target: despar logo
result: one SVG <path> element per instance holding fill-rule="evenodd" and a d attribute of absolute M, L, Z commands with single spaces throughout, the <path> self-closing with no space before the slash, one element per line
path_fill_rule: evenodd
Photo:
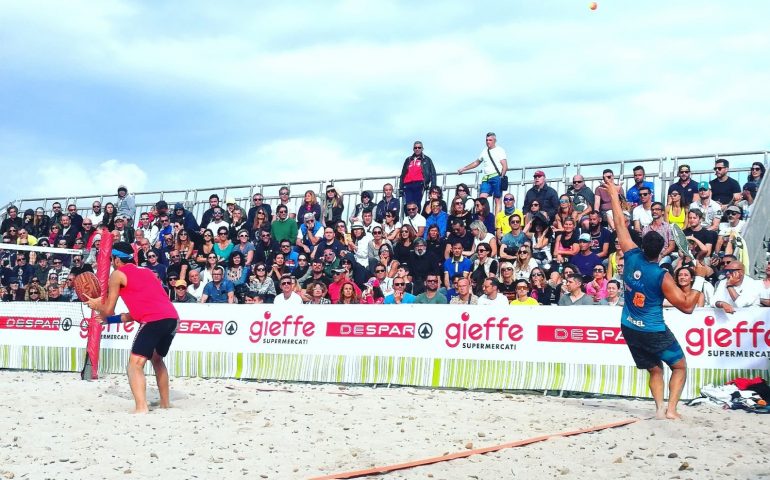
<path fill-rule="evenodd" d="M 366 337 L 389 338 L 414 338 L 416 329 L 414 323 L 402 322 L 327 322 L 326 337 Z"/>
<path fill-rule="evenodd" d="M 750 322 L 743 320 L 729 327 L 713 328 L 716 322 L 714 316 L 706 316 L 703 320 L 704 327 L 694 327 L 686 331 L 685 337 L 686 343 L 685 348 L 690 355 L 698 356 L 704 354 L 709 348 L 718 347 L 722 349 L 728 349 L 732 347 L 743 350 L 740 355 L 724 355 L 730 352 L 723 350 L 708 350 L 708 356 L 769 357 L 768 349 L 770 345 L 770 330 L 765 329 L 765 322 L 761 320 Z"/>
<path fill-rule="evenodd" d="M 620 345 L 625 344 L 620 327 L 577 326 L 573 325 L 539 325 L 537 328 L 537 340 L 543 342 L 585 343 L 612 344 Z"/>
<path fill-rule="evenodd" d="M 224 330 L 224 322 L 216 320 L 179 320 L 176 333 L 183 334 L 221 335 Z"/>
<path fill-rule="evenodd" d="M 523 339 L 523 327 L 515 323 L 511 323 L 509 317 L 489 317 L 482 321 L 471 321 L 470 313 L 464 312 L 461 315 L 461 321 L 448 323 L 445 330 L 446 337 L 445 342 L 448 347 L 455 348 L 462 344 L 462 348 L 499 349 L 515 349 L 515 345 L 510 346 Z M 504 347 L 500 345 L 509 345 Z"/>
<path fill-rule="evenodd" d="M 263 316 L 263 319 L 254 321 L 250 326 L 249 342 L 254 343 L 297 344 L 307 344 L 307 339 L 315 334 L 315 324 L 311 321 L 305 321 L 303 315 L 287 315 L 281 320 L 271 320 L 272 315 L 270 311 L 266 311 Z"/>
<path fill-rule="evenodd" d="M 123 338 L 118 336 L 133 333 L 139 326 L 138 322 L 131 321 L 127 323 L 105 324 L 101 324 L 101 330 L 102 338 Z M 80 322 L 80 329 L 79 333 L 80 337 L 84 339 L 88 337 L 88 325 L 89 319 L 85 319 Z"/>
<path fill-rule="evenodd" d="M 63 325 L 64 320 L 70 320 L 57 317 L 33 317 L 11 316 L 0 316 L 0 329 L 28 330 L 43 331 L 59 331 Z"/>

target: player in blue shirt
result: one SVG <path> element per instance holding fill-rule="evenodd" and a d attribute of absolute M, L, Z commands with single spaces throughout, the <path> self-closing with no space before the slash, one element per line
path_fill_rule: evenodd
<path fill-rule="evenodd" d="M 649 386 L 656 405 L 656 418 L 681 419 L 676 409 L 686 378 L 686 362 L 683 351 L 673 334 L 666 326 L 663 318 L 662 303 L 664 298 L 682 312 L 691 314 L 697 304 L 698 291 L 686 293 L 677 286 L 672 276 L 657 264 L 665 239 L 658 233 L 652 230 L 643 236 L 640 249 L 634 243 L 624 222 L 616 222 L 616 231 L 619 244 L 624 253 L 625 304 L 622 311 L 621 329 L 637 368 L 650 371 Z M 604 182 L 611 199 L 613 215 L 622 219 L 623 213 L 616 184 L 609 182 Z M 672 370 L 669 384 L 670 396 L 667 404 L 663 401 L 664 386 L 663 365 L 664 361 Z M 694 269 L 698 276 L 708 276 L 710 269 L 696 261 Z"/>

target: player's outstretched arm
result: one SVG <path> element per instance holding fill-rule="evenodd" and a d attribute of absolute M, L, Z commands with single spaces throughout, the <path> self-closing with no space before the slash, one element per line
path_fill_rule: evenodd
<path fill-rule="evenodd" d="M 636 247 L 636 245 L 631 238 L 630 234 L 624 220 L 624 215 L 619 196 L 619 192 L 612 179 L 604 178 L 604 184 L 610 197 L 615 227 L 617 238 L 621 248 L 624 252 L 628 251 Z"/>

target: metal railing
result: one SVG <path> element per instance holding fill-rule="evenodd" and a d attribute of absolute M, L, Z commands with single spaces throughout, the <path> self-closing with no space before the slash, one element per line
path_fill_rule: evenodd
<path fill-rule="evenodd" d="M 533 184 L 532 173 L 537 170 L 544 170 L 549 185 L 559 193 L 564 193 L 571 184 L 571 177 L 576 174 L 583 175 L 589 188 L 595 188 L 601 180 L 601 170 L 611 167 L 626 189 L 633 183 L 633 167 L 641 164 L 645 169 L 647 180 L 655 183 L 656 199 L 665 201 L 665 194 L 670 184 L 677 179 L 676 173 L 679 163 L 689 163 L 693 172 L 692 177 L 695 181 L 710 179 L 713 174 L 713 161 L 718 158 L 731 159 L 731 177 L 738 178 L 748 173 L 752 162 L 759 161 L 768 167 L 770 152 L 762 150 L 742 152 L 643 158 L 639 159 L 583 162 L 510 167 L 507 173 L 510 182 L 509 191 L 514 194 L 518 206 L 522 205 L 525 193 Z M 278 192 L 283 186 L 291 190 L 290 205 L 296 209 L 302 202 L 306 190 L 314 191 L 322 203 L 326 186 L 333 183 L 343 197 L 345 218 L 349 217 L 364 190 L 372 190 L 375 203 L 382 198 L 382 186 L 389 182 L 398 190 L 399 175 L 335 179 L 331 178 L 281 183 L 250 184 L 174 190 L 160 190 L 134 193 L 138 214 L 149 209 L 159 200 L 163 199 L 173 208 L 174 203 L 180 202 L 199 219 L 208 207 L 209 196 L 215 192 L 223 202 L 232 197 L 238 205 L 248 210 L 251 206 L 252 194 L 261 193 L 268 204 L 276 205 L 279 197 Z M 5 218 L 7 208 L 11 205 L 17 206 L 21 216 L 25 209 L 41 207 L 50 212 L 50 205 L 58 200 L 66 211 L 66 205 L 74 202 L 82 216 L 90 212 L 92 201 L 97 200 L 104 204 L 117 198 L 115 194 L 92 194 L 67 197 L 45 197 L 21 199 L 8 203 L 0 212 L 0 219 Z M 442 187 L 444 199 L 448 202 L 454 195 L 455 186 L 459 183 L 466 183 L 470 188 L 472 197 L 478 195 L 481 176 L 479 171 L 458 174 L 454 172 L 437 173 L 437 184 Z M 770 195 L 766 194 L 761 198 L 770 203 Z"/>

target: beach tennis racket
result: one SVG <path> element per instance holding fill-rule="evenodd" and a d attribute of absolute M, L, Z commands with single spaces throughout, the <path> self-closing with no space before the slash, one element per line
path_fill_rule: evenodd
<path fill-rule="evenodd" d="M 676 224 L 671 224 L 670 226 L 673 239 L 678 248 L 688 259 L 693 260 L 695 259 L 689 248 L 688 240 L 687 240 L 686 236 L 680 226 Z"/>

